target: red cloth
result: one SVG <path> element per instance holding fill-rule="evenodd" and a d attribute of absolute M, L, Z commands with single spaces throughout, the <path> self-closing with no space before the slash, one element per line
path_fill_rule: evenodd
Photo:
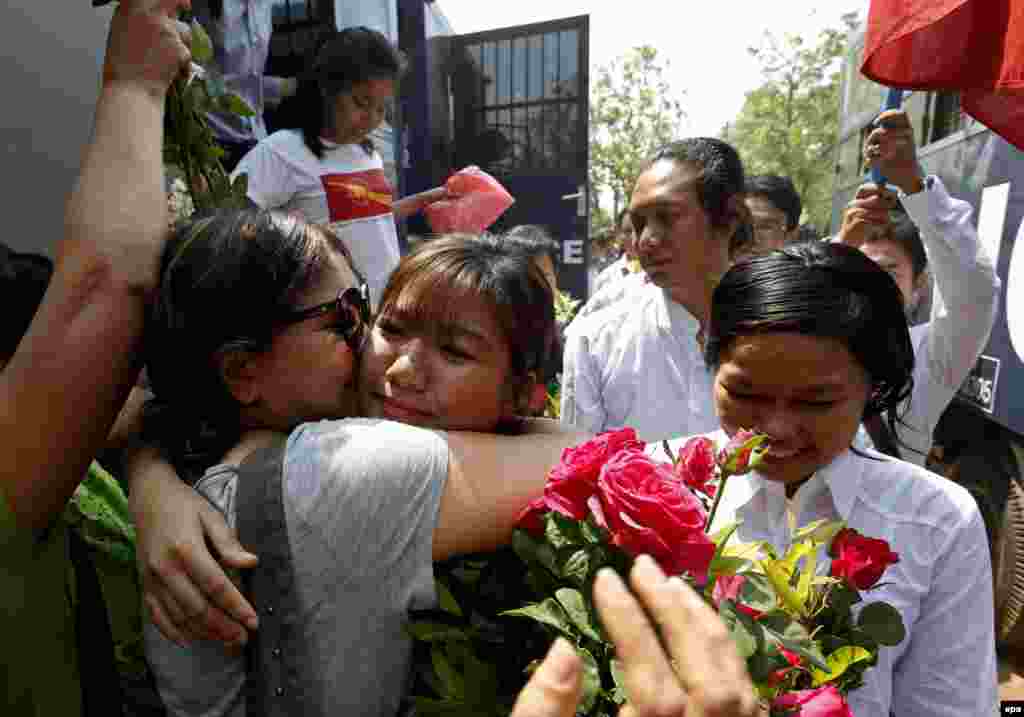
<path fill-rule="evenodd" d="M 1024 0 L 871 0 L 861 73 L 881 85 L 903 89 L 960 91 L 962 109 L 1019 147 L 1024 148 Z"/>

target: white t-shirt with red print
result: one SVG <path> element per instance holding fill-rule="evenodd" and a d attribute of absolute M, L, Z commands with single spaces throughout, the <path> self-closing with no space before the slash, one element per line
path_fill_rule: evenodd
<path fill-rule="evenodd" d="M 395 221 L 392 211 L 393 191 L 378 153 L 369 154 L 363 147 L 353 144 L 338 145 L 323 139 L 326 150 L 323 159 L 317 158 L 304 143 L 302 132 L 294 130 L 280 130 L 257 144 L 239 163 L 233 174 L 248 174 L 248 196 L 258 207 L 298 213 L 311 222 L 328 225 L 347 246 L 358 269 L 366 276 L 373 303 L 377 304 L 390 274 L 397 265 L 400 257 Z"/>

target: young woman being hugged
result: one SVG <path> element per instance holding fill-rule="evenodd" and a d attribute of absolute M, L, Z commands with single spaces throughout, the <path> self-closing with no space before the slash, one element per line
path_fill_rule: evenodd
<path fill-rule="evenodd" d="M 375 305 L 400 255 L 394 218 L 402 218 L 445 196 L 445 189 L 439 188 L 394 201 L 392 187 L 384 171 L 383 160 L 368 136 L 383 122 L 406 64 L 401 54 L 381 33 L 359 26 L 333 33 L 324 41 L 299 82 L 298 92 L 281 107 L 286 127 L 263 140 L 240 161 L 234 173 L 248 175 L 248 198 L 260 208 L 294 212 L 315 223 L 329 225 L 347 246 L 355 262 L 366 274 L 372 301 Z"/>

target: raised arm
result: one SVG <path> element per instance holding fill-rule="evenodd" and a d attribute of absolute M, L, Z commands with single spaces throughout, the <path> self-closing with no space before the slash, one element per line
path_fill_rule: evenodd
<path fill-rule="evenodd" d="M 492 549 L 509 541 L 517 518 L 530 501 L 541 494 L 547 473 L 557 464 L 564 449 L 580 443 L 589 438 L 588 434 L 567 431 L 513 437 L 476 433 L 451 432 L 447 435 L 449 454 L 448 478 L 442 497 L 433 539 L 433 556 L 435 560 L 442 560 L 457 554 Z"/>
<path fill-rule="evenodd" d="M 0 375 L 0 432 L 9 450 L 0 470 L 0 487 L 21 528 L 40 531 L 59 514 L 98 453 L 138 373 L 136 350 L 142 331 L 146 297 L 156 283 L 155 273 L 167 223 L 161 152 L 164 96 L 170 83 L 190 58 L 174 17 L 187 0 L 162 0 L 155 9 L 144 8 L 141 1 L 123 0 L 114 15 L 108 41 L 103 87 L 97 104 L 93 137 L 84 154 L 81 174 L 67 204 L 65 237 L 58 244 L 55 274 L 39 310 L 13 358 Z"/>
<path fill-rule="evenodd" d="M 900 191 L 900 199 L 910 218 L 918 229 L 928 256 L 928 264 L 935 281 L 935 291 L 926 343 L 916 357 L 929 382 L 955 392 L 972 369 L 987 341 L 996 317 L 1000 281 L 996 275 L 992 260 L 980 242 L 972 220 L 972 206 L 966 202 L 951 197 L 938 177 L 925 177 L 917 162 L 912 128 L 904 112 L 890 111 L 880 116 L 879 125 L 867 138 L 864 151 L 872 166 L 877 166 Z"/>

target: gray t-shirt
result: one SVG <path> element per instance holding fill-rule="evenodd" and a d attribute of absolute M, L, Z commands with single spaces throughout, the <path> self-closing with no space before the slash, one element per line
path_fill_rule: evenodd
<path fill-rule="evenodd" d="M 432 536 L 448 471 L 448 448 L 442 434 L 398 423 L 363 418 L 301 425 L 288 438 L 284 460 L 283 495 L 285 518 L 294 561 L 296 590 L 301 608 L 302 639 L 309 649 L 298 659 L 308 664 L 312 687 L 311 703 L 323 706 L 324 715 L 394 716 L 408 683 L 411 641 L 405 632 L 408 610 L 436 607 L 432 562 Z M 243 654 L 228 655 L 220 643 L 198 642 L 184 649 L 165 639 L 152 624 L 145 625 L 146 652 L 170 715 L 245 716 L 245 660 Z M 235 523 L 237 473 L 230 465 L 212 467 L 195 487 Z"/>

